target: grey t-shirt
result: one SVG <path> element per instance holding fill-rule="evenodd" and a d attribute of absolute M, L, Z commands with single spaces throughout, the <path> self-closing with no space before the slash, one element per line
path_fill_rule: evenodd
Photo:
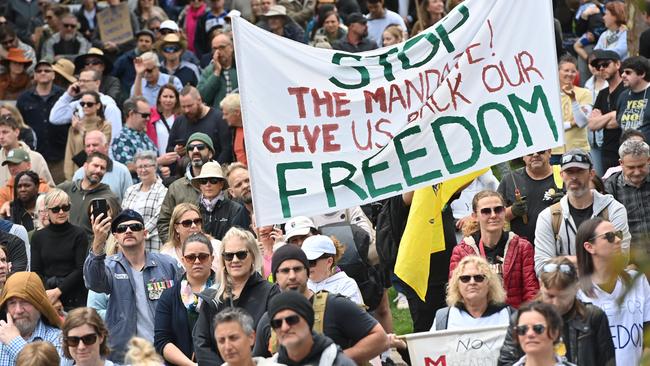
<path fill-rule="evenodd" d="M 132 269 L 133 280 L 135 284 L 136 306 L 137 311 L 136 318 L 137 323 L 136 328 L 136 335 L 153 342 L 154 338 L 154 317 L 150 309 L 144 283 L 143 272 Z"/>

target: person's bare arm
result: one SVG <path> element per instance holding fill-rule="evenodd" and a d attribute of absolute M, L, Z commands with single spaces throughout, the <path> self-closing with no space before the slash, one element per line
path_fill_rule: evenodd
<path fill-rule="evenodd" d="M 389 348 L 389 341 L 386 333 L 380 324 L 376 324 L 371 330 L 368 335 L 360 340 L 353 346 L 344 350 L 345 354 L 358 364 L 363 364 L 385 351 Z"/>

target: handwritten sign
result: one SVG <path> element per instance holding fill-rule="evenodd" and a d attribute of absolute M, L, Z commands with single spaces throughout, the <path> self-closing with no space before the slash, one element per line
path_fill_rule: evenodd
<path fill-rule="evenodd" d="M 435 366 L 496 365 L 500 351 L 506 336 L 507 326 L 498 326 L 446 331 L 439 331 L 418 333 L 405 335 L 411 359 L 413 365 Z"/>
<path fill-rule="evenodd" d="M 249 159 L 256 219 L 262 225 L 282 222 L 295 215 L 310 216 L 374 201 L 438 182 L 534 152 L 564 144 L 563 140 L 552 11 L 549 1 L 529 0 L 467 0 L 457 7 L 434 26 L 401 44 L 358 54 L 309 47 L 266 32 L 238 17 L 232 19 L 247 152 Z"/>
<path fill-rule="evenodd" d="M 97 21 L 102 42 L 113 42 L 117 44 L 125 43 L 133 38 L 133 32 L 130 19 L 128 4 L 125 2 L 115 6 L 109 7 L 97 13 Z"/>

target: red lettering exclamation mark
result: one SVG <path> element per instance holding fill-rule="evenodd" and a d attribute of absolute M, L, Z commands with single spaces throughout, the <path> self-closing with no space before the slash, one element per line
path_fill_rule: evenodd
<path fill-rule="evenodd" d="M 489 47 L 492 48 L 493 48 L 493 30 L 492 25 L 490 20 L 488 18 L 487 23 L 489 28 L 490 34 L 490 40 Z M 495 52 L 492 52 L 492 56 L 495 56 Z"/>

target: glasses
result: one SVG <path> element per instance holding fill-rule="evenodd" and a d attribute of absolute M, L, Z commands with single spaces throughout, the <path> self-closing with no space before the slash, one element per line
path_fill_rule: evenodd
<path fill-rule="evenodd" d="M 14 43 L 16 39 L 17 38 L 13 38 L 0 42 L 0 44 L 1 44 L 6 47 L 8 46 L 12 46 Z"/>
<path fill-rule="evenodd" d="M 69 24 L 64 23 L 63 25 L 65 28 L 72 29 L 76 28 L 78 26 L 75 24 L 71 24 L 67 23 Z"/>
<path fill-rule="evenodd" d="M 210 255 L 209 253 L 201 253 L 197 254 L 188 254 L 184 256 L 184 258 L 187 262 L 192 263 L 193 263 L 198 259 L 200 263 L 204 263 L 205 262 L 209 259 Z"/>
<path fill-rule="evenodd" d="M 323 259 L 326 259 L 331 257 L 331 255 L 323 255 L 313 260 L 309 260 L 309 266 L 311 267 L 315 267 L 317 264 L 317 262 Z"/>
<path fill-rule="evenodd" d="M 283 318 L 271 319 L 270 324 L 273 329 L 277 329 L 281 328 L 283 323 L 286 322 L 288 326 L 292 326 L 298 324 L 301 318 L 297 315 L 292 315 Z"/>
<path fill-rule="evenodd" d="M 477 274 L 479 275 L 463 275 L 459 277 L 460 281 L 463 283 L 469 283 L 471 279 L 473 279 L 475 283 L 482 283 L 486 278 L 486 276 L 481 274 Z"/>
<path fill-rule="evenodd" d="M 178 222 L 177 224 L 181 225 L 185 228 L 189 228 L 193 225 L 198 227 L 198 226 L 202 225 L 202 218 L 197 218 L 193 219 L 189 219 Z"/>
<path fill-rule="evenodd" d="M 189 151 L 193 151 L 195 149 L 199 149 L 197 150 L 202 151 L 206 149 L 207 145 L 202 143 L 200 144 L 188 145 L 187 147 Z"/>
<path fill-rule="evenodd" d="M 575 275 L 575 272 L 571 266 L 567 264 L 548 263 L 542 267 L 542 271 L 545 273 L 563 272 L 562 273 Z"/>
<path fill-rule="evenodd" d="M 610 63 L 611 65 L 611 60 L 605 60 L 607 61 L 593 62 L 592 61 L 591 66 L 595 68 L 596 70 L 600 70 L 600 69 L 609 67 Z"/>
<path fill-rule="evenodd" d="M 49 210 L 56 214 L 60 212 L 61 210 L 64 212 L 69 212 L 71 208 L 71 205 L 67 204 L 68 205 L 62 205 L 49 208 Z"/>
<path fill-rule="evenodd" d="M 51 69 L 39 69 L 34 71 L 36 72 L 34 73 L 51 73 L 54 71 Z"/>
<path fill-rule="evenodd" d="M 129 229 L 133 232 L 138 232 L 143 231 L 144 227 L 142 223 L 133 223 L 129 224 L 122 224 L 117 226 L 115 230 L 116 233 L 124 233 Z"/>
<path fill-rule="evenodd" d="M 212 177 L 208 178 L 201 178 L 197 179 L 198 184 L 200 185 L 204 185 L 208 183 L 214 185 L 218 184 L 221 180 L 220 178 Z"/>
<path fill-rule="evenodd" d="M 298 266 L 294 267 L 287 267 L 278 269 L 277 272 L 287 275 L 292 271 L 293 271 L 297 274 L 302 272 L 302 271 L 306 269 L 304 266 Z"/>
<path fill-rule="evenodd" d="M 229 262 L 233 260 L 235 256 L 240 260 L 243 260 L 247 258 L 248 254 L 248 250 L 241 250 L 243 251 L 231 252 L 223 252 L 222 255 L 225 260 Z"/>
<path fill-rule="evenodd" d="M 100 60 L 89 60 L 85 62 L 85 66 L 103 65 L 103 62 Z"/>
<path fill-rule="evenodd" d="M 600 237 L 604 237 L 609 243 L 614 243 L 616 238 L 623 239 L 623 232 L 619 230 L 620 231 L 609 232 L 597 235 L 588 240 L 591 242 Z"/>
<path fill-rule="evenodd" d="M 78 104 L 82 107 L 89 107 L 89 108 L 93 107 L 98 103 L 94 102 L 83 102 L 83 101 Z"/>
<path fill-rule="evenodd" d="M 529 329 L 529 327 L 531 327 L 535 334 L 540 335 L 545 332 L 546 326 L 542 324 L 535 324 L 531 326 L 527 325 L 521 325 L 517 326 L 514 328 L 517 334 L 517 335 L 522 336 L 526 335 Z"/>
<path fill-rule="evenodd" d="M 155 166 L 155 164 L 144 164 L 146 165 L 142 165 L 136 166 L 136 170 L 145 170 L 151 168 Z"/>
<path fill-rule="evenodd" d="M 563 155 L 561 160 L 561 164 L 563 165 L 574 162 L 583 163 L 587 163 L 591 165 L 591 162 L 588 156 L 581 154 L 573 154 L 569 155 Z"/>
<path fill-rule="evenodd" d="M 481 215 L 486 216 L 490 216 L 493 212 L 495 215 L 499 215 L 505 212 L 505 207 L 501 205 L 502 206 L 491 207 L 487 207 L 480 209 L 480 211 Z"/>
<path fill-rule="evenodd" d="M 149 119 L 151 115 L 151 113 L 149 112 L 144 112 L 134 111 L 134 113 L 139 114 L 142 118 L 147 119 Z"/>
<path fill-rule="evenodd" d="M 80 337 L 72 336 L 64 337 L 63 341 L 70 347 L 77 347 L 81 341 L 87 346 L 95 344 L 97 340 L 98 336 L 98 335 L 94 333 L 92 334 L 88 334 Z"/>
<path fill-rule="evenodd" d="M 162 48 L 162 51 L 166 53 L 172 53 L 177 52 L 181 49 L 180 48 L 179 46 L 167 46 Z"/>

